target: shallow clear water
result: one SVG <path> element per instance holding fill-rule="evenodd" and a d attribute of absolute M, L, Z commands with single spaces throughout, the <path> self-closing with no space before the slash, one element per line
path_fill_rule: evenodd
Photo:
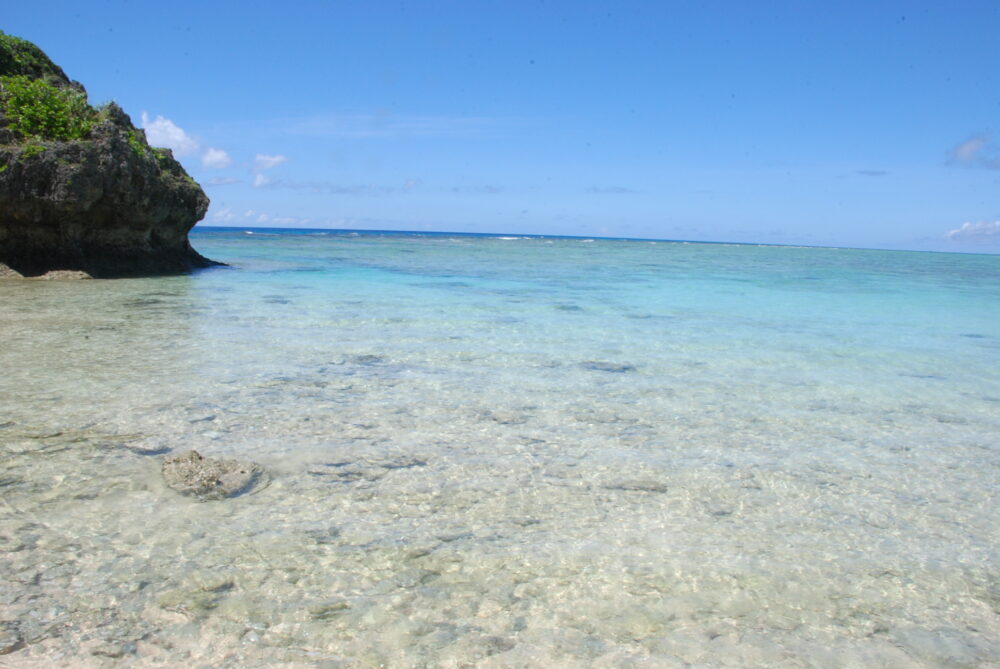
<path fill-rule="evenodd" d="M 432 235 L 256 234 L 208 229 L 192 237 L 201 253 L 234 265 L 185 277 L 107 281 L 0 282 L 0 653 L 10 666 L 447 666 L 986 666 L 1000 662 L 997 507 L 1000 436 L 1000 257 L 804 248 Z M 237 499 L 199 503 L 169 490 L 159 474 L 163 453 L 191 448 L 207 456 L 252 459 L 270 471 L 270 485 Z"/>

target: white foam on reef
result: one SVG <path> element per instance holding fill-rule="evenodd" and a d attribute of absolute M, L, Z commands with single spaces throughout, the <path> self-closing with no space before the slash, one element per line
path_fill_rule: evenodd
<path fill-rule="evenodd" d="M 957 256 L 931 273 L 905 254 L 873 256 L 732 246 L 608 243 L 586 250 L 570 239 L 543 245 L 498 245 L 472 238 L 463 247 L 414 238 L 271 237 L 253 242 L 237 234 L 198 240 L 199 251 L 244 268 L 181 277 L 103 282 L 0 283 L 0 649 L 10 666 L 569 666 L 988 666 L 998 663 L 996 465 L 1000 427 L 1000 344 L 989 258 Z M 271 476 L 268 487 L 224 501 L 199 502 L 167 488 L 160 474 L 161 454 L 170 450 L 258 462 Z"/>

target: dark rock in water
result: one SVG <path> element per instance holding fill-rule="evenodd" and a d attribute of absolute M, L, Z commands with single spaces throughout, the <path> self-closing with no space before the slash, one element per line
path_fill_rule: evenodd
<path fill-rule="evenodd" d="M 335 526 L 329 526 L 328 528 L 308 530 L 304 533 L 318 544 L 328 544 L 333 543 L 339 538 L 341 533 L 340 529 Z"/>
<path fill-rule="evenodd" d="M 24 647 L 25 643 L 21 636 L 16 623 L 9 621 L 0 622 L 0 655 L 10 654 Z"/>
<path fill-rule="evenodd" d="M 364 354 L 360 355 L 351 356 L 350 361 L 359 365 L 375 365 L 384 362 L 384 358 L 382 356 L 371 354 Z"/>
<path fill-rule="evenodd" d="M 210 200 L 167 149 L 149 147 L 143 130 L 135 128 L 127 114 L 114 101 L 96 109 L 88 104 L 83 86 L 71 80 L 35 45 L 0 32 L 0 277 L 38 277 L 54 270 L 67 270 L 97 277 L 173 274 L 217 264 L 199 255 L 189 244 L 188 231 L 204 216 Z"/>
<path fill-rule="evenodd" d="M 162 472 L 167 485 L 180 493 L 194 496 L 202 500 L 217 500 L 235 496 L 248 492 L 266 478 L 263 469 L 255 463 L 232 460 L 222 460 L 207 458 L 192 450 L 163 460 Z"/>
<path fill-rule="evenodd" d="M 503 425 L 518 425 L 526 423 L 529 419 L 529 416 L 523 413 L 499 409 L 485 411 L 480 414 L 484 419 L 488 419 Z"/>
<path fill-rule="evenodd" d="M 322 620 L 328 620 L 347 611 L 350 607 L 348 601 L 341 599 L 331 599 L 308 606 L 308 611 L 313 619 Z"/>
<path fill-rule="evenodd" d="M 627 491 L 657 493 L 667 492 L 669 488 L 664 482 L 653 479 L 627 479 L 629 480 L 614 481 L 602 486 L 606 489 Z"/>
<path fill-rule="evenodd" d="M 309 475 L 326 478 L 335 483 L 373 483 L 380 480 L 393 470 L 402 470 L 426 466 L 427 462 L 420 458 L 402 455 L 383 458 L 338 461 L 317 464 L 308 470 Z"/>
<path fill-rule="evenodd" d="M 171 452 L 172 448 L 164 446 L 149 446 L 141 445 L 123 444 L 123 447 L 135 454 L 143 456 L 156 456 L 165 454 Z"/>
<path fill-rule="evenodd" d="M 584 369 L 617 373 L 622 373 L 635 371 L 636 367 L 632 365 L 615 363 L 600 361 L 587 361 L 580 364 Z"/>

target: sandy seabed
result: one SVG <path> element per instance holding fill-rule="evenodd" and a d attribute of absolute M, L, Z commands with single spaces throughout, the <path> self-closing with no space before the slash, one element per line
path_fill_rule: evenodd
<path fill-rule="evenodd" d="M 0 285 L 0 398 L 0 666 L 19 667 L 675 667 L 982 667 L 1000 664 L 1000 596 L 997 561 L 997 379 L 956 373 L 956 362 L 907 349 L 880 351 L 823 328 L 768 320 L 734 323 L 718 313 L 607 308 L 607 295 L 478 294 L 442 279 L 391 291 L 359 279 L 341 294 L 293 281 L 236 281 L 237 272 L 218 270 L 191 278 Z M 168 489 L 159 472 L 163 456 L 190 448 L 209 456 L 253 460 L 268 470 L 268 482 L 247 495 L 203 503 Z M 999 342 L 986 335 L 960 340 L 985 361 L 1000 355 Z"/>

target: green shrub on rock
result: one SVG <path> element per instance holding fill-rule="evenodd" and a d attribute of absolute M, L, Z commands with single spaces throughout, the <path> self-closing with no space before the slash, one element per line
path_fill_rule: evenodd
<path fill-rule="evenodd" d="M 82 139 L 89 134 L 97 118 L 97 113 L 87 102 L 85 94 L 69 88 L 58 88 L 41 79 L 32 79 L 26 75 L 0 76 L 0 106 L 9 127 L 25 135 L 44 139 L 64 141 Z"/>
<path fill-rule="evenodd" d="M 21 159 L 27 159 L 39 155 L 45 151 L 45 147 L 39 144 L 32 143 L 23 146 L 20 156 Z"/>
<path fill-rule="evenodd" d="M 141 141 L 137 133 L 133 130 L 129 130 L 126 134 L 128 143 L 134 155 L 138 158 L 142 158 L 146 155 L 147 147 L 145 143 Z"/>

